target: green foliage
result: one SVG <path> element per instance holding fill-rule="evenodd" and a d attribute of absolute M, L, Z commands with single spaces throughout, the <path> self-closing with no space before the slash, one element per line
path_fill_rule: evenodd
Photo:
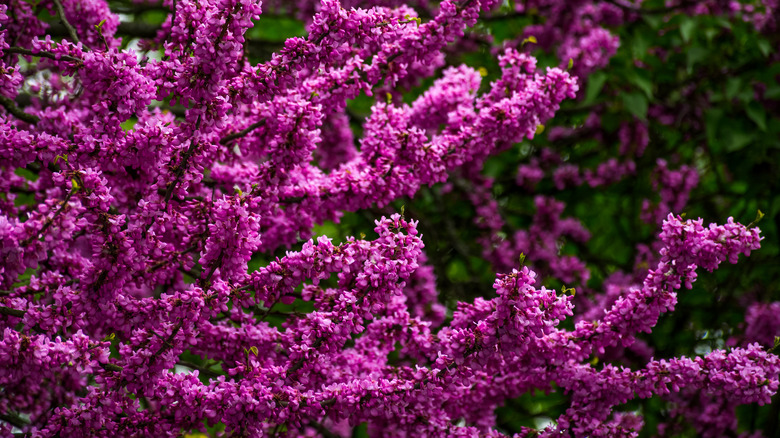
<path fill-rule="evenodd" d="M 306 35 L 306 31 L 302 22 L 293 18 L 284 16 L 268 17 L 262 16 L 246 34 L 246 38 L 254 38 L 266 41 L 283 43 L 287 39 L 293 37 L 301 37 Z"/>

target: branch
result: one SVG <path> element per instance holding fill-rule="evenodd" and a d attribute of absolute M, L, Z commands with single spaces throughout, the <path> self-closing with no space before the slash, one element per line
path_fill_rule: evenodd
<path fill-rule="evenodd" d="M 120 372 L 124 369 L 122 368 L 124 367 L 110 363 L 104 363 L 106 364 L 100 363 L 102 364 L 99 364 L 104 370 L 114 372 Z"/>
<path fill-rule="evenodd" d="M 181 162 L 175 169 L 174 173 L 176 177 L 174 181 L 167 184 L 165 199 L 165 211 L 167 211 L 170 200 L 176 187 L 180 181 L 187 168 L 189 160 L 194 153 L 199 144 L 192 141 L 187 150 L 183 153 Z"/>
<path fill-rule="evenodd" d="M 231 141 L 245 136 L 251 132 L 259 127 L 263 126 L 267 120 L 263 119 L 253 124 L 241 131 L 235 133 L 229 134 L 219 140 L 219 143 L 225 145 Z"/>
<path fill-rule="evenodd" d="M 60 60 L 82 64 L 82 60 L 78 58 L 72 56 L 55 54 L 51 52 L 46 51 L 42 51 L 34 52 L 31 50 L 19 47 L 10 47 L 1 50 L 4 52 L 9 53 L 26 55 L 30 56 L 46 58 L 54 60 Z"/>
<path fill-rule="evenodd" d="M 21 242 L 21 246 L 25 247 L 30 244 L 34 240 L 36 240 L 46 232 L 49 227 L 53 224 L 54 220 L 58 218 L 63 212 L 67 207 L 69 201 L 73 194 L 73 190 L 70 190 L 64 200 L 59 203 L 59 208 L 54 214 L 51 218 L 47 219 L 40 230 L 35 234 L 27 238 Z"/>
<path fill-rule="evenodd" d="M 161 260 L 148 267 L 145 272 L 150 273 L 148 272 L 153 272 L 169 263 L 172 263 L 179 260 L 165 259 L 166 260 Z M 170 254 L 171 256 L 176 257 L 189 253 L 199 248 L 194 244 L 189 247 L 181 251 L 176 251 Z"/>
<path fill-rule="evenodd" d="M 29 425 L 29 421 L 21 417 L 17 414 L 13 413 L 7 414 L 0 414 L 0 420 L 4 421 L 20 429 L 28 425 Z"/>
<path fill-rule="evenodd" d="M 3 315 L 23 318 L 26 313 L 26 310 L 20 310 L 7 307 L 3 306 L 0 306 L 0 315 Z"/>
<path fill-rule="evenodd" d="M 14 116 L 18 119 L 22 121 L 30 124 L 34 124 L 39 121 L 39 117 L 25 112 L 20 108 L 16 105 L 14 101 L 6 96 L 0 95 L 0 103 L 10 114 Z"/>
<path fill-rule="evenodd" d="M 126 37 L 145 39 L 155 39 L 162 26 L 156 25 L 143 22 L 127 21 L 119 22 L 115 35 L 128 36 Z M 263 57 L 276 51 L 284 46 L 283 42 L 254 38 L 250 38 L 245 35 L 245 43 L 248 49 L 253 56 Z M 67 29 L 59 23 L 51 23 L 45 34 L 55 37 L 61 37 L 69 35 Z"/>
<path fill-rule="evenodd" d="M 210 287 L 210 281 L 212 277 L 216 270 L 221 267 L 223 261 L 224 255 L 224 248 L 220 253 L 215 261 L 211 267 L 206 277 L 199 283 L 202 288 L 206 288 Z"/>
<path fill-rule="evenodd" d="M 175 337 L 183 326 L 183 319 L 179 319 L 179 321 L 167 339 L 164 339 L 159 349 L 150 357 L 149 364 L 153 364 L 160 355 L 164 353 L 168 349 L 173 347 L 172 343 Z"/>
<path fill-rule="evenodd" d="M 60 0 L 53 0 L 56 6 L 60 19 L 67 30 L 70 37 L 75 44 L 80 42 L 78 37 L 76 31 L 68 21 L 62 5 Z"/>
<path fill-rule="evenodd" d="M 161 26 L 154 25 L 142 22 L 136 22 L 120 22 L 116 32 L 118 34 L 126 35 L 141 38 L 155 38 L 158 32 L 161 28 Z"/>

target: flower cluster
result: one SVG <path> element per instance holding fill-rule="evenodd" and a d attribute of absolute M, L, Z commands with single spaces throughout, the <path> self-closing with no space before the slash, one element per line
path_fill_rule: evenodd
<path fill-rule="evenodd" d="M 570 402 L 557 418 L 514 436 L 636 436 L 644 423 L 639 415 L 614 410 L 632 400 L 659 397 L 701 429 L 734 430 L 736 405 L 768 403 L 779 387 L 780 361 L 771 351 L 769 330 L 778 331 L 777 304 L 750 306 L 744 336 L 705 355 L 656 359 L 640 334 L 652 332 L 662 314 L 674 310 L 681 286 L 691 289 L 700 267 L 710 272 L 761 247 L 760 229 L 729 220 L 722 226 L 679 217 L 699 179 L 696 167 L 655 162 L 653 203 L 646 198 L 641 218 L 656 230 L 656 241 L 638 242 L 636 268 L 614 272 L 596 288 L 585 260 L 563 250 L 569 245 L 586 245 L 592 234 L 559 200 L 538 188 L 547 185 L 559 190 L 616 185 L 635 175 L 649 141 L 647 124 L 636 121 L 619 126 L 619 157 L 579 166 L 558 151 L 543 147 L 508 180 L 529 202 L 527 227 L 515 230 L 493 192 L 506 182 L 482 173 L 491 159 L 540 134 L 564 101 L 579 99 L 588 74 L 605 67 L 621 43 L 607 28 L 637 19 L 638 6 L 628 1 L 518 1 L 515 12 L 547 16 L 496 51 L 495 71 L 450 63 L 449 54 L 469 44 L 467 32 L 482 17 L 497 17 L 495 0 L 443 0 L 440 4 L 333 0 L 262 3 L 258 0 L 182 0 L 129 6 L 162 12 L 162 23 L 133 42 L 126 36 L 128 11 L 102 0 L 13 0 L 0 6 L 0 436 L 177 436 L 199 432 L 227 436 L 348 436 L 361 425 L 376 436 L 506 436 L 494 413 L 506 401 L 535 391 L 564 393 Z M 430 193 L 431 187 L 466 192 L 481 258 L 496 273 L 490 294 L 452 302 L 439 289 L 442 272 L 414 214 L 392 212 L 394 202 Z M 270 19 L 267 13 L 296 15 L 305 22 L 307 35 L 288 38 L 260 62 L 249 56 L 250 30 Z M 335 240 L 319 234 L 317 226 L 357 213 L 372 216 L 374 235 Z M 542 69 L 525 47 L 530 39 L 561 57 L 561 66 Z M 548 138 L 565 140 L 600 125 L 598 110 L 579 127 L 557 127 Z M 363 119 L 347 102 L 376 97 Z M 632 367 L 622 364 L 628 353 L 646 359 Z M 765 29 L 774 22 L 743 7 Z M 427 83 L 417 94 L 403 91 Z"/>

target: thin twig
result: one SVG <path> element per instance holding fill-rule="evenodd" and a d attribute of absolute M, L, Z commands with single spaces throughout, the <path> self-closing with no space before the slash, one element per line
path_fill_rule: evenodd
<path fill-rule="evenodd" d="M 173 182 L 167 184 L 165 200 L 165 211 L 167 211 L 171 198 L 176 188 L 187 168 L 189 160 L 199 145 L 198 143 L 192 142 L 182 156 L 182 161 L 176 168 L 174 173 L 176 177 Z"/>
<path fill-rule="evenodd" d="M 199 283 L 202 288 L 208 288 L 210 285 L 210 281 L 213 275 L 217 269 L 221 267 L 223 261 L 224 255 L 224 248 L 220 253 L 215 261 L 211 267 L 206 277 Z"/>
<path fill-rule="evenodd" d="M 59 202 L 59 209 L 55 212 L 53 216 L 47 220 L 39 231 L 34 235 L 30 236 L 21 242 L 21 246 L 25 247 L 30 244 L 33 240 L 37 240 L 41 236 L 42 236 L 58 217 L 62 214 L 66 207 L 71 197 L 72 197 L 73 191 L 69 191 L 64 200 Z"/>
<path fill-rule="evenodd" d="M 146 268 L 146 272 L 152 272 L 162 267 L 167 264 L 172 262 L 174 260 L 168 259 L 164 260 L 161 260 L 150 266 L 150 267 Z M 177 251 L 170 254 L 173 256 L 178 256 L 183 255 L 196 250 L 199 247 L 196 245 L 191 245 L 191 246 L 181 251 Z"/>
<path fill-rule="evenodd" d="M 166 350 L 173 347 L 172 343 L 175 337 L 183 326 L 183 319 L 179 319 L 178 323 L 176 325 L 167 339 L 164 339 L 163 342 L 159 348 L 151 357 L 148 364 L 153 364 L 159 356 L 163 354 Z"/>

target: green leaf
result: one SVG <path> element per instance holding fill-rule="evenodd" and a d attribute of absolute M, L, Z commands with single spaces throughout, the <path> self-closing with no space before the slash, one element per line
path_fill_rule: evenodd
<path fill-rule="evenodd" d="M 634 35 L 631 43 L 631 47 L 632 55 L 634 59 L 644 59 L 650 46 L 651 40 L 646 37 L 646 32 L 641 31 L 637 31 Z"/>
<path fill-rule="evenodd" d="M 648 107 L 648 100 L 643 94 L 639 93 L 626 93 L 622 95 L 625 108 L 631 113 L 638 118 L 642 120 L 646 119 Z"/>
<path fill-rule="evenodd" d="M 764 57 L 768 57 L 772 52 L 772 47 L 770 42 L 765 39 L 761 38 L 756 41 L 756 43 L 759 49 L 764 56 Z"/>
<path fill-rule="evenodd" d="M 725 29 L 731 30 L 733 26 L 732 25 L 728 18 L 721 16 L 716 16 L 718 17 L 714 17 L 716 23 Z"/>
<path fill-rule="evenodd" d="M 693 67 L 697 64 L 707 59 L 710 55 L 710 51 L 703 47 L 699 46 L 694 46 L 689 49 L 686 54 L 687 62 L 687 68 L 689 73 L 693 73 Z"/>
<path fill-rule="evenodd" d="M 603 71 L 598 71 L 589 76 L 584 102 L 582 103 L 586 105 L 591 103 L 595 100 L 602 90 L 608 76 Z"/>
<path fill-rule="evenodd" d="M 682 37 L 684 42 L 688 43 L 691 39 L 697 25 L 696 21 L 692 18 L 686 17 L 680 24 L 680 33 Z"/>
<path fill-rule="evenodd" d="M 367 427 L 367 423 L 364 422 L 354 427 L 352 433 L 352 438 L 368 438 L 369 436 Z"/>
<path fill-rule="evenodd" d="M 130 118 L 121 123 L 120 125 L 123 130 L 126 131 L 132 130 L 137 122 L 137 119 L 133 118 Z"/>
<path fill-rule="evenodd" d="M 32 268 L 26 268 L 26 270 L 19 277 L 17 281 L 13 284 L 12 288 L 18 287 L 20 286 L 29 284 L 31 278 L 36 271 L 36 269 Z"/>
<path fill-rule="evenodd" d="M 731 152 L 737 151 L 742 149 L 753 141 L 755 137 L 753 133 L 740 130 L 733 129 L 725 133 L 725 138 L 724 142 L 726 151 Z"/>
<path fill-rule="evenodd" d="M 773 85 L 769 85 L 764 94 L 765 99 L 771 99 L 775 100 L 780 99 L 780 86 L 776 84 L 771 84 Z"/>
<path fill-rule="evenodd" d="M 521 47 L 529 43 L 537 44 L 537 40 L 535 36 L 531 35 L 523 40 L 521 44 Z"/>
<path fill-rule="evenodd" d="M 259 20 L 255 20 L 255 25 L 247 31 L 247 36 L 251 38 L 255 38 L 267 41 L 278 42 L 282 42 L 291 37 L 301 37 L 306 35 L 306 30 L 303 22 L 295 19 L 278 15 L 270 17 L 263 15 Z"/>
<path fill-rule="evenodd" d="M 603 114 L 601 121 L 601 125 L 603 129 L 607 132 L 612 133 L 616 132 L 620 128 L 622 121 L 618 114 L 610 112 Z"/>
<path fill-rule="evenodd" d="M 24 178 L 30 181 L 37 181 L 39 177 L 37 174 L 25 168 L 16 168 L 14 171 L 15 174 Z"/>
<path fill-rule="evenodd" d="M 718 108 L 707 109 L 705 113 L 705 130 L 708 144 L 715 151 L 721 150 L 720 145 L 720 138 L 718 134 L 718 128 L 723 117 L 723 109 Z"/>
<path fill-rule="evenodd" d="M 741 88 L 742 83 L 742 79 L 739 77 L 732 77 L 727 79 L 725 94 L 727 99 L 729 100 L 733 99 L 737 95 Z"/>
<path fill-rule="evenodd" d="M 653 95 L 653 85 L 646 70 L 641 69 L 630 72 L 627 78 L 630 82 L 644 92 L 648 99 L 652 99 Z"/>
<path fill-rule="evenodd" d="M 448 279 L 453 282 L 464 282 L 468 281 L 471 277 L 468 271 L 468 269 L 464 262 L 458 259 L 456 259 L 449 263 L 446 269 L 446 274 Z"/>
<path fill-rule="evenodd" d="M 660 14 L 656 15 L 648 14 L 644 14 L 640 17 L 653 29 L 657 29 L 664 23 L 664 19 Z"/>
<path fill-rule="evenodd" d="M 755 101 L 750 101 L 746 107 L 746 112 L 749 118 L 763 131 L 767 131 L 766 116 L 767 118 L 766 112 L 764 108 L 760 103 Z"/>
<path fill-rule="evenodd" d="M 19 207 L 23 205 L 36 205 L 36 200 L 34 194 L 26 193 L 19 193 L 14 200 L 14 206 Z"/>

